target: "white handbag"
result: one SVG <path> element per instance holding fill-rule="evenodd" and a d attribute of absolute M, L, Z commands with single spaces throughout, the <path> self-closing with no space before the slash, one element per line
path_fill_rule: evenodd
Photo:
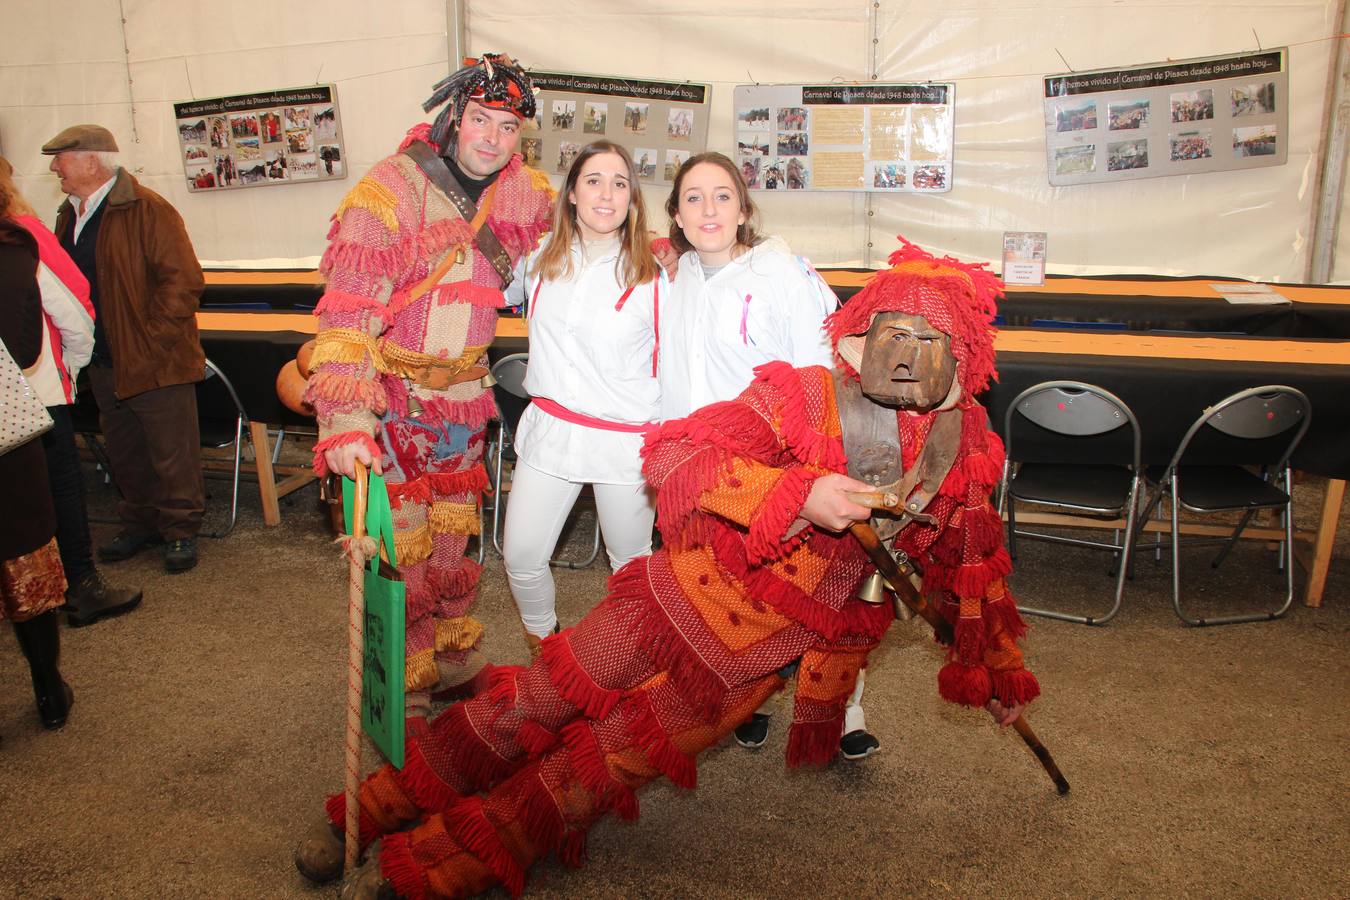
<path fill-rule="evenodd" d="M 24 376 L 22 371 L 5 346 L 0 342 L 0 456 L 5 454 L 52 428 L 53 421 L 46 408 Z"/>

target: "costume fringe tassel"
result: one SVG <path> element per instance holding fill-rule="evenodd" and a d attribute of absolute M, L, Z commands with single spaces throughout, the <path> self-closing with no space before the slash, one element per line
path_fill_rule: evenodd
<path fill-rule="evenodd" d="M 574 829 L 565 832 L 557 848 L 557 855 L 560 862 L 570 868 L 579 868 L 584 865 L 587 859 L 587 836 L 588 832 L 584 829 Z"/>
<path fill-rule="evenodd" d="M 744 546 L 749 563 L 755 565 L 784 557 L 810 536 L 810 529 L 803 529 L 791 538 L 786 537 L 787 531 L 796 520 L 819 473 L 798 467 L 787 470 L 767 495 L 749 529 Z"/>
<path fill-rule="evenodd" d="M 808 391 L 803 389 L 802 382 L 815 379 L 818 383 L 810 393 L 819 393 L 819 383 L 830 379 L 827 369 L 815 367 L 800 371 L 783 361 L 774 361 L 757 367 L 755 371 L 756 379 L 772 385 L 787 399 L 782 412 L 781 431 L 789 449 L 803 463 L 842 472 L 846 470 L 847 460 L 841 437 L 824 434 L 812 427 L 807 415 L 806 402 Z"/>
<path fill-rule="evenodd" d="M 993 695 L 993 686 L 988 670 L 982 665 L 967 665 L 952 660 L 940 669 L 938 677 L 939 693 L 947 701 L 971 707 L 982 707 Z"/>
<path fill-rule="evenodd" d="M 351 313 L 378 312 L 385 310 L 385 304 L 373 298 L 357 294 L 329 288 L 324 293 L 314 311 L 315 316 Z"/>
<path fill-rule="evenodd" d="M 400 832 L 386 837 L 382 842 L 379 862 L 381 875 L 391 884 L 399 897 L 411 900 L 422 900 L 427 896 L 425 880 L 422 871 L 413 858 L 410 832 Z"/>
<path fill-rule="evenodd" d="M 645 755 L 649 763 L 677 786 L 688 789 L 697 788 L 697 768 L 695 760 L 677 748 L 660 722 L 647 696 L 643 694 L 640 701 L 641 707 L 639 714 L 629 726 L 630 735 L 636 745 Z"/>
<path fill-rule="evenodd" d="M 445 820 L 453 837 L 492 872 L 513 897 L 519 897 L 524 889 L 525 875 L 484 813 L 482 799 L 476 796 L 464 799 L 445 814 Z"/>
<path fill-rule="evenodd" d="M 397 197 L 389 188 L 372 178 L 367 177 L 360 180 L 345 196 L 333 214 L 334 219 L 340 220 L 346 211 L 352 208 L 359 208 L 364 210 L 377 220 L 392 234 L 399 232 L 399 224 L 396 217 Z"/>
<path fill-rule="evenodd" d="M 614 811 L 622 819 L 629 821 L 638 818 L 639 810 L 636 794 L 629 786 L 614 778 L 605 761 L 603 753 L 594 734 L 585 719 L 577 719 L 565 726 L 560 732 L 563 742 L 569 749 L 573 771 L 579 781 L 594 797 L 597 808 Z"/>
<path fill-rule="evenodd" d="M 532 720 L 526 720 L 521 724 L 516 737 L 517 743 L 532 757 L 540 756 L 557 745 L 559 738 L 558 734 L 547 730 L 543 726 Z"/>
<path fill-rule="evenodd" d="M 1023 669 L 994 672 L 993 693 L 1005 707 L 1029 703 L 1041 694 L 1041 690 L 1038 681 L 1032 672 Z"/>
<path fill-rule="evenodd" d="M 823 766 L 828 764 L 837 753 L 842 726 L 842 719 L 832 719 L 822 722 L 794 722 L 789 728 L 786 763 L 789 767 L 796 768 L 806 766 Z"/>
<path fill-rule="evenodd" d="M 580 709 L 587 718 L 603 719 L 623 696 L 621 691 L 606 689 L 597 685 L 577 661 L 565 636 L 547 638 L 541 644 L 541 656 L 547 667 L 550 679 L 564 700 Z"/>

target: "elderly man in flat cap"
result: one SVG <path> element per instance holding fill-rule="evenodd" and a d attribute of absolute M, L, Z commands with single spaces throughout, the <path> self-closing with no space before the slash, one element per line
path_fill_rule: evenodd
<path fill-rule="evenodd" d="M 127 559 L 152 546 L 166 544 L 164 563 L 168 572 L 183 572 L 197 565 L 196 540 L 205 506 L 194 382 L 202 380 L 205 365 L 195 318 L 203 283 L 202 271 L 180 215 L 165 199 L 142 185 L 116 161 L 117 144 L 111 132 L 98 125 L 75 125 L 63 131 L 42 147 L 68 198 L 59 209 L 54 233 L 89 281 L 96 314 L 94 352 L 88 370 L 114 476 L 123 498 L 117 509 L 122 529 L 112 541 L 97 548 L 99 558 L 107 563 Z"/>

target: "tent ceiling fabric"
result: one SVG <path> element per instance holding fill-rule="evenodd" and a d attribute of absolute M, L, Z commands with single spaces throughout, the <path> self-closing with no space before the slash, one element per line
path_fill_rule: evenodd
<path fill-rule="evenodd" d="M 874 196 L 870 205 L 863 194 L 758 195 L 766 231 L 779 234 L 818 264 L 861 264 L 870 232 L 873 264 L 881 264 L 899 232 L 937 251 L 994 260 L 1005 230 L 1048 231 L 1051 271 L 1229 274 L 1285 282 L 1304 278 L 1326 90 L 1339 4 L 1325 0 L 1269 0 L 1259 4 L 1075 2 L 882 2 L 875 8 L 877 80 L 956 82 L 956 185 L 949 194 Z M 218 7 L 193 0 L 124 0 L 127 55 L 115 5 L 96 0 L 10 0 L 10 55 L 0 70 L 0 145 L 20 172 L 20 186 L 50 222 L 60 197 L 37 147 L 62 127 L 79 121 L 98 121 L 116 132 L 126 165 L 181 210 L 203 259 L 313 261 L 322 251 L 330 213 L 353 180 L 191 195 L 186 191 L 171 102 L 323 82 L 336 82 L 350 168 L 357 175 L 394 146 L 409 125 L 424 118 L 418 105 L 445 70 L 447 6 L 443 0 L 377 5 L 351 0 L 286 4 L 253 17 L 217 14 Z M 873 58 L 872 2 L 623 2 L 607 0 L 550 5 L 528 0 L 466 4 L 469 47 L 509 52 L 535 68 L 711 83 L 713 87 L 710 149 L 731 148 L 732 88 L 742 83 L 868 81 Z M 1281 167 L 1059 188 L 1046 182 L 1040 76 L 1065 71 L 1060 52 L 1077 71 L 1254 50 L 1256 34 L 1265 47 L 1290 45 L 1289 163 Z M 1334 277 L 1350 280 L 1350 235 L 1342 228 Z M 647 188 L 648 209 L 660 210 L 664 192 Z"/>

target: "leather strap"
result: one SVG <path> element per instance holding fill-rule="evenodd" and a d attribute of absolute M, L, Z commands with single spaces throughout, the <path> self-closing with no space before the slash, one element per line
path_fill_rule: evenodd
<path fill-rule="evenodd" d="M 933 518 L 924 512 L 952 468 L 959 448 L 961 417 L 959 410 L 947 410 L 938 414 L 922 449 L 910 470 L 902 472 L 896 410 L 874 402 L 862 394 L 859 383 L 835 371 L 834 381 L 849 475 L 899 496 L 900 506 L 873 516 L 873 525 L 883 540 L 888 540 L 912 521 L 931 522 Z"/>
<path fill-rule="evenodd" d="M 452 367 L 429 365 L 410 370 L 407 377 L 415 384 L 424 388 L 434 390 L 445 390 L 453 385 L 481 379 L 489 373 L 485 366 L 472 366 L 457 370 Z"/>
<path fill-rule="evenodd" d="M 478 213 L 477 205 L 472 201 L 456 179 L 443 159 L 426 142 L 414 141 L 402 152 L 416 163 L 419 168 L 428 178 L 451 202 L 465 221 L 472 222 Z M 503 291 L 513 281 L 513 267 L 509 256 L 489 227 L 485 222 L 475 234 L 474 241 L 477 248 L 488 260 L 501 279 Z"/>

